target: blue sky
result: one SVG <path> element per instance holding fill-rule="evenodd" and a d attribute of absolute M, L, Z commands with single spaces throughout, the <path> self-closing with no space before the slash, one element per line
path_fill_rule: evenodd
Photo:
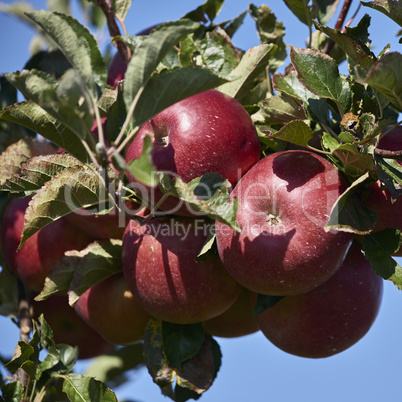
<path fill-rule="evenodd" d="M 382 306 L 375 324 L 366 336 L 354 346 L 341 354 L 326 359 L 314 360 L 296 357 L 286 354 L 269 343 L 260 332 L 243 338 L 227 340 L 218 338 L 223 354 L 223 364 L 214 385 L 200 400 L 206 402 L 219 402 L 225 400 L 236 402 L 272 401 L 279 402 L 295 401 L 300 402 L 351 402 L 360 401 L 371 402 L 396 400 L 400 398 L 400 376 L 402 357 L 400 342 L 402 335 L 402 321 L 399 308 L 402 304 L 402 295 L 393 284 L 386 282 Z M 134 1 L 126 21 L 128 33 L 134 33 L 153 24 L 180 17 L 202 3 L 202 0 L 176 0 L 172 1 L 158 0 Z M 0 72 L 9 72 L 21 69 L 29 56 L 28 45 L 35 32 L 13 18 L 0 14 Z M 118 397 L 145 402 L 167 401 L 144 369 L 134 374 L 132 382 L 116 390 Z M 396 37 L 399 27 L 376 11 L 362 7 L 356 22 L 366 13 L 372 15 L 371 36 L 377 54 L 388 42 L 392 43 L 391 50 L 402 51 Z M 280 0 L 267 2 L 279 20 L 283 21 L 287 29 L 285 39 L 287 44 L 303 47 L 309 31 L 288 10 Z M 18 340 L 18 331 L 8 318 L 0 317 L 0 355 L 11 354 Z M 252 19 L 248 17 L 240 30 L 233 39 L 237 46 L 246 49 L 259 44 Z M 224 20 L 234 17 L 247 8 L 249 2 L 241 0 L 227 0 L 218 20 Z M 46 1 L 30 1 L 37 8 L 45 7 Z M 78 365 L 81 369 L 85 367 L 85 362 Z M 108 41 L 105 35 L 104 44 Z"/>

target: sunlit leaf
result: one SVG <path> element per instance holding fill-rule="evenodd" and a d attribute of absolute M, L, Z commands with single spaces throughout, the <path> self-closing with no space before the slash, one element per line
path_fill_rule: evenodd
<path fill-rule="evenodd" d="M 58 154 L 54 153 L 52 154 L 32 157 L 21 162 L 20 166 L 20 170 L 2 184 L 1 189 L 15 193 L 19 193 L 39 190 L 41 187 L 55 175 L 67 168 L 82 165 L 79 160 L 68 154 Z"/>
<path fill-rule="evenodd" d="M 116 15 L 122 20 L 124 20 L 131 5 L 131 0 L 113 0 L 112 3 L 112 9 L 115 15 Z"/>
<path fill-rule="evenodd" d="M 389 98 L 400 111 L 402 111 L 402 71 L 400 67 L 402 64 L 402 54 L 396 52 L 392 52 L 385 55 L 371 67 L 366 77 L 365 82 L 378 90 Z"/>
<path fill-rule="evenodd" d="M 179 21 L 170 23 L 163 24 L 160 29 L 152 31 L 141 43 L 136 49 L 128 65 L 125 75 L 125 79 L 124 98 L 128 111 L 143 89 L 160 62 L 171 48 L 175 45 L 188 34 L 195 31 L 200 25 L 190 20 L 183 19 Z"/>
<path fill-rule="evenodd" d="M 292 62 L 297 72 L 299 80 L 312 92 L 321 97 L 329 98 L 335 102 L 346 112 L 349 108 L 351 100 L 351 92 L 349 82 L 339 74 L 338 66 L 333 58 L 323 53 L 314 49 L 301 49 L 291 46 L 290 57 Z"/>
<path fill-rule="evenodd" d="M 107 386 L 91 377 L 86 377 L 82 375 L 74 373 L 71 373 L 64 377 L 63 388 L 63 392 L 65 392 L 71 402 L 91 402 L 95 401 L 110 402 L 117 402 L 116 395 Z"/>
<path fill-rule="evenodd" d="M 285 28 L 282 22 L 277 21 L 276 16 L 270 11 L 272 11 L 268 6 L 264 4 L 258 7 L 250 3 L 249 8 L 249 12 L 256 24 L 258 35 L 262 44 L 273 44 L 278 48 L 269 64 L 270 71 L 274 71 L 283 64 L 287 56 L 286 46 L 283 38 L 285 34 Z"/>
<path fill-rule="evenodd" d="M 237 99 L 241 99 L 248 91 L 250 91 L 255 84 L 254 80 L 263 73 L 265 72 L 271 58 L 276 53 L 277 47 L 272 44 L 263 44 L 248 50 L 243 56 L 238 66 L 230 73 L 230 77 L 234 78 L 234 80 L 218 87 L 219 90 L 228 95 Z"/>
<path fill-rule="evenodd" d="M 82 80 L 93 99 L 97 99 L 98 93 L 97 84 L 102 90 L 106 82 L 107 70 L 99 48 L 95 39 L 87 28 L 82 25 L 75 19 L 69 15 L 64 14 L 57 12 L 52 12 L 41 10 L 26 13 L 35 22 L 53 39 Z"/>
<path fill-rule="evenodd" d="M 121 263 L 121 240 L 111 239 L 92 243 L 83 250 L 69 253 L 69 255 L 62 258 L 62 264 L 69 264 L 75 267 L 74 274 L 69 289 L 69 304 L 73 305 L 83 293 L 93 285 L 110 276 L 116 273 L 121 272 L 122 268 Z"/>
<path fill-rule="evenodd" d="M 392 0 L 374 0 L 376 1 L 367 2 L 361 1 L 362 5 L 369 7 L 381 12 L 401 26 L 402 26 L 402 5 L 400 1 Z"/>
<path fill-rule="evenodd" d="M 64 169 L 49 180 L 33 197 L 28 206 L 25 216 L 25 223 L 21 241 L 21 245 L 32 235 L 46 225 L 75 210 L 103 203 L 108 205 L 108 193 L 98 173 L 88 165 L 79 165 Z"/>
<path fill-rule="evenodd" d="M 41 107 L 31 100 L 28 100 L 23 102 L 12 105 L 3 110 L 0 118 L 9 121 L 20 124 L 39 134 L 60 147 L 78 158 L 82 161 L 88 161 L 88 154 L 77 135 Z"/>

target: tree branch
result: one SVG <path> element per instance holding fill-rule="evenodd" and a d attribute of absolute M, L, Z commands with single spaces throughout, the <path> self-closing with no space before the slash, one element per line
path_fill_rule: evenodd
<path fill-rule="evenodd" d="M 394 151 L 387 150 L 376 148 L 375 147 L 374 153 L 375 155 L 387 158 L 393 159 L 397 159 L 402 158 L 402 150 Z"/>
<path fill-rule="evenodd" d="M 18 280 L 19 309 L 19 319 L 18 324 L 20 331 L 20 341 L 27 343 L 29 342 L 30 335 L 32 328 L 32 320 L 30 312 L 30 307 L 28 297 L 24 286 L 22 282 Z M 20 368 L 17 372 L 17 379 L 21 384 L 25 388 L 28 384 L 28 374 L 24 370 Z"/>
<path fill-rule="evenodd" d="M 121 36 L 120 30 L 116 21 L 116 17 L 113 11 L 111 2 L 107 0 L 96 0 L 103 11 L 106 17 L 108 27 L 110 35 L 113 39 L 113 37 Z M 130 53 L 128 47 L 124 43 L 120 41 L 115 41 L 116 45 L 119 52 L 123 58 L 126 63 L 128 63 L 130 59 Z"/>
<path fill-rule="evenodd" d="M 345 0 L 339 16 L 334 28 L 338 30 L 342 30 L 346 16 L 349 10 L 353 0 Z M 335 43 L 330 37 L 329 39 L 325 46 L 323 50 L 324 53 L 329 54 L 333 47 Z"/>

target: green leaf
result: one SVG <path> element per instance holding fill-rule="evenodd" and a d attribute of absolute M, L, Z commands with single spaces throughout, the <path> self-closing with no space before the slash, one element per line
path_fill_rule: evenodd
<path fill-rule="evenodd" d="M 19 307 L 17 278 L 11 274 L 9 270 L 4 267 L 0 273 L 0 315 L 12 317 L 18 317 L 19 313 Z"/>
<path fill-rule="evenodd" d="M 39 134 L 53 143 L 75 156 L 82 161 L 87 161 L 89 157 L 87 152 L 77 135 L 36 103 L 30 100 L 12 105 L 3 110 L 0 116 L 1 119 L 19 124 Z"/>
<path fill-rule="evenodd" d="M 270 60 L 269 67 L 271 72 L 275 71 L 279 67 L 283 64 L 287 56 L 286 46 L 283 38 L 285 34 L 285 29 L 282 22 L 277 21 L 276 16 L 272 13 L 270 8 L 264 4 L 257 8 L 254 4 L 250 4 L 248 10 L 251 16 L 254 20 L 256 24 L 258 35 L 262 44 L 272 44 L 278 47 L 272 60 Z"/>
<path fill-rule="evenodd" d="M 253 310 L 253 315 L 254 317 L 259 314 L 262 313 L 268 308 L 272 307 L 281 300 L 284 296 L 272 296 L 260 294 L 258 294 L 257 298 L 256 303 Z"/>
<path fill-rule="evenodd" d="M 25 391 L 20 381 L 12 381 L 14 382 L 9 382 L 4 385 L 1 389 L 3 400 L 6 402 L 6 401 L 15 402 L 19 402 L 23 400 L 25 395 Z"/>
<path fill-rule="evenodd" d="M 46 225 L 75 210 L 101 204 L 107 205 L 109 196 L 99 175 L 93 168 L 88 165 L 80 165 L 67 168 L 63 170 L 51 178 L 32 198 L 26 211 L 24 228 L 20 246 L 32 235 Z"/>
<path fill-rule="evenodd" d="M 183 99 L 204 91 L 214 88 L 228 81 L 227 77 L 222 77 L 207 69 L 188 67 L 172 70 L 153 77 L 148 83 L 138 102 L 133 115 L 133 125 L 139 127 L 163 110 L 175 103 Z"/>
<path fill-rule="evenodd" d="M 314 22 L 315 27 L 327 35 L 344 50 L 344 51 L 356 64 L 360 66 L 367 72 L 374 62 L 374 57 L 368 48 L 357 41 L 349 35 L 338 30 L 327 27 Z"/>
<path fill-rule="evenodd" d="M 205 338 L 205 332 L 202 323 L 185 325 L 162 322 L 162 334 L 164 354 L 170 366 L 176 370 L 180 370 L 182 363 L 187 360 L 195 356 L 200 350 Z"/>
<path fill-rule="evenodd" d="M 199 262 L 205 261 L 212 257 L 217 255 L 216 234 L 215 235 L 214 225 L 210 225 L 212 226 L 208 232 L 207 238 L 202 248 L 196 258 L 196 261 Z"/>
<path fill-rule="evenodd" d="M 296 70 L 299 80 L 312 92 L 319 96 L 333 100 L 338 106 L 338 111 L 342 114 L 349 109 L 351 101 L 351 92 L 349 82 L 339 74 L 338 66 L 333 58 L 315 49 L 299 49 L 291 45 L 290 56 L 292 63 Z"/>
<path fill-rule="evenodd" d="M 27 159 L 20 163 L 20 171 L 16 173 L 2 184 L 0 188 L 3 190 L 7 190 L 13 193 L 21 193 L 35 191 L 39 190 L 42 186 L 54 176 L 65 169 L 70 167 L 83 165 L 79 160 L 68 154 L 54 154 L 38 156 Z"/>
<path fill-rule="evenodd" d="M 396 52 L 392 52 L 383 56 L 380 60 L 376 61 L 369 71 L 366 77 L 365 82 L 389 98 L 398 109 L 400 111 L 402 111 L 402 71 L 400 67 L 402 64 L 402 54 Z"/>
<path fill-rule="evenodd" d="M 243 23 L 245 18 L 247 14 L 247 10 L 246 10 L 233 19 L 222 22 L 217 25 L 224 29 L 227 34 L 231 39 L 235 33 L 236 33 Z"/>
<path fill-rule="evenodd" d="M 199 21 L 206 22 L 206 15 L 211 22 L 212 22 L 219 13 L 223 5 L 224 0 L 205 0 L 207 1 L 196 9 L 186 14 L 183 18 L 188 18 L 194 21 Z"/>
<path fill-rule="evenodd" d="M 240 231 L 236 216 L 237 212 L 238 200 L 229 200 L 228 181 L 223 179 L 222 176 L 216 173 L 208 173 L 200 177 L 194 179 L 188 183 L 183 182 L 179 177 L 171 178 L 168 174 L 162 173 L 159 176 L 159 183 L 160 187 L 165 194 L 172 195 L 186 202 L 190 208 L 194 211 L 200 212 L 207 216 L 213 220 L 217 220 L 228 225 L 238 231 Z"/>
<path fill-rule="evenodd" d="M 275 74 L 272 79 L 273 87 L 274 89 L 303 102 L 305 111 L 307 115 L 307 117 L 314 121 L 318 122 L 327 123 L 328 117 L 329 107 L 324 98 L 322 98 L 312 92 L 304 86 L 297 76 L 297 72 L 293 71 L 288 75 Z"/>
<path fill-rule="evenodd" d="M 378 275 L 385 279 L 389 280 L 395 284 L 399 290 L 402 290 L 402 268 L 392 256 L 398 249 L 400 247 L 402 238 L 399 230 L 389 228 L 382 231 L 370 234 L 365 236 L 362 249 L 365 256 L 370 262 L 372 267 Z"/>
<path fill-rule="evenodd" d="M 13 358 L 4 366 L 13 373 L 23 366 L 24 363 L 28 361 L 35 351 L 34 347 L 29 344 L 22 341 L 19 341 L 14 352 Z"/>
<path fill-rule="evenodd" d="M 361 4 L 381 12 L 393 20 L 399 25 L 402 26 L 402 5 L 399 1 L 391 0 L 374 0 L 376 1 L 366 2 L 362 1 Z"/>
<path fill-rule="evenodd" d="M 152 161 L 152 140 L 148 135 L 144 139 L 144 145 L 142 153 L 140 157 L 130 162 L 127 167 L 130 172 L 137 180 L 146 185 L 154 188 L 157 184 L 157 174 L 156 169 Z"/>
<path fill-rule="evenodd" d="M 84 94 L 82 94 L 79 80 L 72 69 L 58 82 L 51 76 L 39 71 L 33 70 L 32 71 L 24 70 L 20 72 L 5 74 L 6 78 L 27 98 L 30 99 L 45 110 L 57 120 L 67 126 L 77 137 L 82 138 L 86 135 L 91 137 L 90 128 L 93 122 L 91 106 L 91 101 L 85 98 Z"/>
<path fill-rule="evenodd" d="M 338 199 L 332 208 L 330 216 L 325 228 L 328 231 L 332 229 L 344 231 L 364 235 L 370 233 L 374 228 L 377 219 L 377 215 L 363 205 L 356 193 L 360 185 L 369 179 L 369 171 L 366 174 L 360 177 L 352 183 L 342 195 Z"/>
<path fill-rule="evenodd" d="M 302 120 L 306 119 L 306 115 L 301 105 L 290 97 L 285 95 L 279 96 L 274 96 L 269 94 L 268 97 L 259 103 L 260 110 L 254 115 L 252 117 L 254 121 L 258 121 L 262 124 L 270 125 L 275 124 L 280 124 L 282 125 L 288 123 L 293 120 Z"/>
<path fill-rule="evenodd" d="M 285 125 L 277 132 L 272 136 L 275 138 L 287 141 L 292 143 L 298 145 L 305 147 L 309 147 L 308 142 L 314 136 L 314 132 L 312 130 L 305 122 L 299 120 L 295 120 Z"/>
<path fill-rule="evenodd" d="M 312 25 L 312 18 L 313 18 L 312 14 L 313 10 L 312 6 L 308 6 L 310 0 L 284 0 L 284 1 L 287 6 L 298 19 L 303 23 L 309 27 Z"/>
<path fill-rule="evenodd" d="M 15 175 L 20 175 L 22 168 L 22 163 L 28 159 L 36 155 L 55 153 L 55 149 L 49 144 L 45 142 L 40 142 L 31 137 L 26 137 L 8 147 L 4 152 L 0 154 L 0 165 L 2 168 L 0 172 L 0 189 L 7 187 L 6 182 Z"/>
<path fill-rule="evenodd" d="M 131 110 L 133 103 L 141 93 L 158 65 L 172 47 L 187 35 L 198 29 L 199 24 L 187 19 L 183 19 L 176 22 L 163 24 L 146 36 L 139 46 L 135 50 L 129 63 L 125 74 L 124 97 L 127 110 Z"/>
<path fill-rule="evenodd" d="M 393 198 L 395 199 L 401 194 L 402 176 L 402 168 L 395 159 L 389 159 L 375 156 L 375 159 L 378 177 L 382 183 L 384 183 L 386 187 L 390 192 Z"/>
<path fill-rule="evenodd" d="M 205 36 L 198 47 L 203 60 L 206 66 L 214 72 L 226 75 L 230 73 L 238 64 L 240 60 L 240 55 L 233 44 L 229 37 L 224 30 L 218 27 L 213 32 L 207 32 Z"/>
<path fill-rule="evenodd" d="M 249 49 L 243 56 L 237 67 L 232 71 L 230 75 L 234 80 L 222 85 L 218 89 L 224 93 L 239 100 L 252 89 L 255 84 L 255 79 L 263 73 L 264 73 L 269 63 L 269 61 L 275 53 L 278 48 L 272 44 L 263 44 L 256 47 Z"/>
<path fill-rule="evenodd" d="M 67 255 L 62 258 L 62 264 L 75 267 L 73 277 L 69 289 L 69 304 L 73 305 L 83 293 L 93 285 L 110 276 L 116 273 L 121 272 L 122 268 L 121 261 L 121 241 L 114 239 L 108 240 L 98 241 L 90 244 L 84 249 L 80 251 L 72 251 Z"/>
<path fill-rule="evenodd" d="M 339 4 L 339 0 L 319 0 L 318 3 L 318 8 L 317 15 L 318 21 L 322 24 L 327 24 L 331 19 L 335 13 L 338 5 Z"/>
<path fill-rule="evenodd" d="M 93 377 L 100 381 L 109 385 L 114 388 L 131 379 L 127 372 L 130 370 L 142 368 L 144 365 L 143 346 L 142 342 L 137 344 L 129 345 L 92 359 L 91 364 L 86 369 L 84 375 L 88 377 Z"/>
<path fill-rule="evenodd" d="M 363 151 L 361 153 L 356 144 L 348 143 L 341 143 L 326 132 L 323 133 L 322 140 L 322 147 L 333 154 L 330 157 L 335 165 L 349 176 L 357 178 L 369 171 L 374 172 L 375 168 L 372 155 Z"/>
<path fill-rule="evenodd" d="M 91 402 L 95 401 L 110 402 L 117 402 L 116 396 L 107 386 L 91 377 L 86 377 L 79 374 L 72 373 L 65 376 L 63 384 L 63 392 L 65 392 L 71 402 Z"/>
<path fill-rule="evenodd" d="M 27 15 L 43 29 L 54 41 L 82 80 L 91 95 L 92 99 L 97 99 L 98 95 L 97 85 L 103 90 L 106 82 L 107 70 L 96 41 L 88 29 L 81 25 L 77 20 L 70 16 L 56 12 L 52 12 L 41 10 L 40 11 L 28 12 Z"/>
<path fill-rule="evenodd" d="M 125 17 L 126 17 L 127 13 L 131 6 L 131 0 L 113 0 L 112 3 L 112 9 L 115 15 L 119 17 L 120 19 L 124 21 Z"/>

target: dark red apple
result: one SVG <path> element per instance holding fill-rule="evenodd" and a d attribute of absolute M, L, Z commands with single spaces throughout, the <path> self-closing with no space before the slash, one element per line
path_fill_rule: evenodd
<path fill-rule="evenodd" d="M 144 136 L 150 136 L 153 144 L 152 153 L 152 159 L 157 170 L 168 172 L 175 176 L 179 176 L 184 182 L 188 182 L 195 178 L 211 172 L 219 173 L 234 185 L 245 172 L 259 160 L 260 154 L 259 139 L 253 123 L 248 113 L 235 99 L 216 90 L 209 90 L 180 101 L 161 112 L 144 125 L 126 152 L 126 162 L 128 163 L 142 155 Z M 162 204 L 161 209 L 175 214 L 188 215 L 195 214 L 189 207 L 179 209 L 179 203 L 175 200 L 169 199 Z M 154 205 L 160 198 L 160 192 L 147 189 L 148 199 Z M 127 173 L 129 180 L 135 182 L 131 174 Z"/>
<path fill-rule="evenodd" d="M 274 345 L 288 353 L 309 358 L 320 358 L 332 356 L 345 350 L 355 344 L 368 332 L 377 316 L 380 307 L 383 291 L 383 279 L 375 274 L 369 263 L 362 254 L 360 245 L 356 241 L 351 247 L 340 269 L 328 281 L 311 291 L 301 295 L 284 297 L 278 303 L 256 316 L 259 327 L 264 334 Z"/>
<path fill-rule="evenodd" d="M 32 301 L 33 316 L 36 320 L 42 313 L 53 332 L 55 344 L 66 344 L 79 347 L 79 359 L 88 359 L 111 351 L 113 347 L 110 343 L 106 341 L 80 317 L 68 303 L 68 297 L 63 295 L 54 295 L 43 301 Z"/>
<path fill-rule="evenodd" d="M 256 295 L 248 290 L 243 288 L 240 294 L 232 306 L 222 314 L 218 316 L 208 320 L 203 323 L 205 330 L 213 336 L 229 338 L 239 337 L 251 334 L 260 330 L 253 315 L 253 301 L 255 301 Z"/>
<path fill-rule="evenodd" d="M 370 187 L 368 195 L 364 205 L 377 213 L 377 219 L 374 231 L 377 232 L 389 228 L 394 228 L 402 231 L 402 197 L 398 197 L 396 200 L 392 200 L 391 192 L 383 186 L 379 180 Z M 381 149 L 393 151 L 398 151 L 402 150 L 402 127 L 398 125 L 398 127 L 388 132 L 379 142 L 379 148 Z M 402 256 L 402 247 L 393 255 L 398 256 Z M 402 165 L 402 160 L 398 160 L 397 164 Z"/>
<path fill-rule="evenodd" d="M 231 278 L 224 268 L 218 256 L 212 258 L 202 262 L 195 261 L 207 237 L 208 229 L 204 221 L 181 217 L 174 218 L 154 218 L 147 224 L 142 226 L 131 220 L 123 236 L 122 257 L 123 271 L 131 291 L 141 307 L 153 316 L 165 321 L 182 324 L 201 322 L 218 315 L 222 313 L 232 305 L 238 296 L 241 289 L 240 285 Z"/>
<path fill-rule="evenodd" d="M 308 151 L 291 150 L 272 154 L 262 159 L 250 169 L 238 183 L 231 194 L 231 198 L 237 198 L 239 203 L 237 219 L 242 229 L 240 233 L 217 221 L 216 228 L 217 243 L 219 254 L 228 272 L 243 286 L 257 293 L 269 295 L 293 295 L 306 292 L 321 284 L 336 272 L 343 260 L 353 237 L 351 233 L 325 229 L 333 205 L 346 188 L 346 184 L 335 167 L 323 157 Z"/>
<path fill-rule="evenodd" d="M 380 139 L 378 146 L 379 149 L 382 149 L 392 151 L 402 151 L 402 126 L 397 126 L 397 127 L 388 132 L 387 134 Z M 397 163 L 402 166 L 402 159 L 398 159 Z"/>
<path fill-rule="evenodd" d="M 82 294 L 74 306 L 77 313 L 108 342 L 119 345 L 125 345 L 141 341 L 150 315 L 141 308 L 136 301 L 133 296 L 124 277 L 123 273 L 119 273 L 107 278 L 93 286 Z"/>
<path fill-rule="evenodd" d="M 46 277 L 51 269 L 53 264 L 63 256 L 66 251 L 71 250 L 80 250 L 86 247 L 93 240 L 90 236 L 72 224 L 68 222 L 65 218 L 61 218 L 49 224 L 38 231 L 25 242 L 21 249 L 17 251 L 21 238 L 25 219 L 24 217 L 30 198 L 21 199 L 13 198 L 7 207 L 3 217 L 1 229 L 1 246 L 5 262 L 13 273 L 27 286 L 36 291 L 41 291 Z"/>

